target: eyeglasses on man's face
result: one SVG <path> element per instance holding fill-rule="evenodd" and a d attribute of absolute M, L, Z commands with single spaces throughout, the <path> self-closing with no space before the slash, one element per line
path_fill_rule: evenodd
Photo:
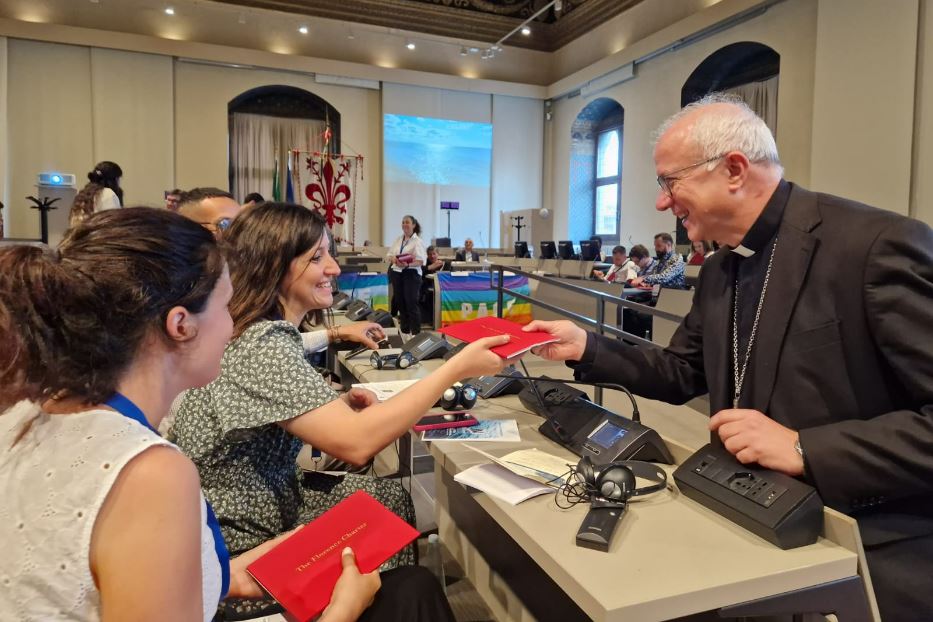
<path fill-rule="evenodd" d="M 721 154 L 703 161 L 695 163 L 668 173 L 657 176 L 657 182 L 659 186 L 669 197 L 673 198 L 673 184 L 685 177 L 682 173 L 723 158 L 727 154 Z"/>

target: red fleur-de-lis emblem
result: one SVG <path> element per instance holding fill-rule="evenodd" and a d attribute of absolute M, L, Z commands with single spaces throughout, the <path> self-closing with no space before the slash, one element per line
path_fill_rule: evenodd
<path fill-rule="evenodd" d="M 311 158 L 307 158 L 307 165 L 312 174 L 314 181 L 306 186 L 305 194 L 311 203 L 313 208 L 323 215 L 328 226 L 332 228 L 337 224 L 343 225 L 349 201 L 351 197 L 351 189 L 345 182 L 349 177 L 351 162 L 342 160 L 335 170 L 332 159 L 324 157 L 323 162 Z"/>

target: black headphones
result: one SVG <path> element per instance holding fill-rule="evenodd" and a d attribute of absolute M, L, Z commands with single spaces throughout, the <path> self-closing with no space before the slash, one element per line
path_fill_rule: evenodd
<path fill-rule="evenodd" d="M 444 391 L 439 401 L 440 406 L 445 410 L 451 411 L 458 410 L 469 410 L 477 403 L 478 391 L 473 385 L 467 384 L 463 384 L 458 382 Z"/>
<path fill-rule="evenodd" d="M 648 495 L 663 490 L 667 484 L 667 473 L 655 464 L 642 461 L 616 461 L 596 468 L 588 456 L 584 456 L 575 467 L 575 475 L 583 484 L 591 497 L 597 497 L 610 501 L 624 503 L 632 497 Z M 641 488 L 636 487 L 636 476 L 655 482 Z"/>
<path fill-rule="evenodd" d="M 414 356 L 408 352 L 404 352 L 389 354 L 381 354 L 377 351 L 371 354 L 370 361 L 373 368 L 378 370 L 387 369 L 406 369 L 416 363 Z"/>

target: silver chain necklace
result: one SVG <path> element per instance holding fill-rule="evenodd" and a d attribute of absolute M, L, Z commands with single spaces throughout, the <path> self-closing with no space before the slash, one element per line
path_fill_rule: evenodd
<path fill-rule="evenodd" d="M 777 243 L 776 237 L 772 248 L 763 284 L 762 290 L 757 307 L 749 340 L 746 348 L 745 357 L 740 370 L 738 353 L 739 347 L 738 295 L 739 287 L 739 280 L 736 276 L 734 291 L 733 322 L 732 340 L 733 344 L 733 361 L 734 381 L 733 408 L 737 408 L 757 331 L 759 320 L 767 290 Z"/>

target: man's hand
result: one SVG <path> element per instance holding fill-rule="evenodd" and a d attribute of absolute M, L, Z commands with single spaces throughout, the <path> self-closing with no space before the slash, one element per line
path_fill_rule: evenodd
<path fill-rule="evenodd" d="M 579 361 L 582 357 L 585 350 L 587 339 L 586 331 L 569 321 L 565 320 L 558 321 L 534 321 L 524 326 L 522 330 L 526 332 L 537 331 L 544 331 L 557 338 L 557 342 L 542 345 L 532 349 L 533 353 L 547 360 L 558 361 Z"/>
<path fill-rule="evenodd" d="M 353 410 L 358 411 L 362 410 L 378 402 L 376 394 L 366 389 L 360 388 L 351 388 L 348 392 L 344 393 L 341 397 Z"/>
<path fill-rule="evenodd" d="M 634 287 L 639 287 L 643 285 L 644 281 L 643 277 L 636 277 L 630 281 L 631 286 Z"/>
<path fill-rule="evenodd" d="M 593 270 L 593 273 L 592 273 L 595 278 L 603 279 L 605 277 L 605 273 L 603 271 L 597 270 Z"/>
<path fill-rule="evenodd" d="M 799 436 L 797 432 L 778 423 L 757 410 L 745 409 L 724 409 L 710 419 L 710 429 L 718 433 L 726 449 L 736 457 L 742 464 L 757 463 L 763 467 L 775 470 L 792 476 L 801 476 L 804 471 L 803 459 L 794 447 Z"/>

